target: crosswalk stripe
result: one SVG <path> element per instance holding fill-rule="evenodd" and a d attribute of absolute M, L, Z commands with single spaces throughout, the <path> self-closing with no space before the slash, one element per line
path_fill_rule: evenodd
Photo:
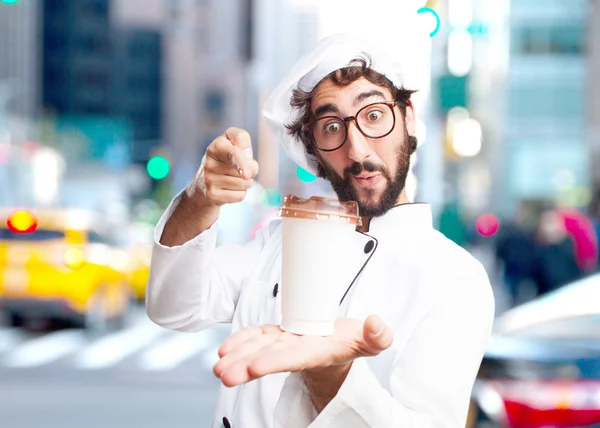
<path fill-rule="evenodd" d="M 139 361 L 140 366 L 143 370 L 156 371 L 164 371 L 173 369 L 184 362 L 189 359 L 194 355 L 201 352 L 209 347 L 214 341 L 214 337 L 206 332 L 198 334 L 184 333 L 179 333 L 175 336 L 164 341 L 156 345 L 141 355 Z"/>
<path fill-rule="evenodd" d="M 23 340 L 25 338 L 25 334 L 21 330 L 15 329 L 4 329 L 0 331 L 0 353 L 6 352 L 10 350 Z"/>
<path fill-rule="evenodd" d="M 160 335 L 164 334 L 164 330 L 148 322 L 143 323 L 105 337 L 91 344 L 79 353 L 75 358 L 75 366 L 81 369 L 102 369 L 113 365 L 144 348 Z"/>
<path fill-rule="evenodd" d="M 4 362 L 7 367 L 33 367 L 47 364 L 71 353 L 84 344 L 85 340 L 84 335 L 79 331 L 66 331 L 58 331 L 39 338 L 28 341 L 15 349 L 7 355 Z"/>

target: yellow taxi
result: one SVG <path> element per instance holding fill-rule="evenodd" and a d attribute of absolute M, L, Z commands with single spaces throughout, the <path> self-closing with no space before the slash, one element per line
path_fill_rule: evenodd
<path fill-rule="evenodd" d="M 67 321 L 76 326 L 92 330 L 121 325 L 128 313 L 131 297 L 131 291 L 125 271 L 129 259 L 127 254 L 112 244 L 100 221 L 88 212 L 73 210 L 0 210 L 0 294 L 0 311 L 3 311 L 12 326 L 19 326 L 33 319 L 58 319 Z"/>

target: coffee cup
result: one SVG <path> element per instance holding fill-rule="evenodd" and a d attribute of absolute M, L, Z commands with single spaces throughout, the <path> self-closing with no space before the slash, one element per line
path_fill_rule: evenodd
<path fill-rule="evenodd" d="M 329 336 L 333 334 L 340 301 L 348 286 L 348 264 L 352 257 L 356 235 L 356 228 L 361 225 L 357 202 L 352 201 L 346 202 L 315 196 L 305 199 L 290 195 L 285 197 L 279 212 L 282 222 L 282 269 L 281 292 L 282 330 L 301 335 Z"/>

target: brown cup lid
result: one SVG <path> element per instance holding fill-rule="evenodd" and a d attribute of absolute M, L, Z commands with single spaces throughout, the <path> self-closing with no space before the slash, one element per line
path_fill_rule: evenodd
<path fill-rule="evenodd" d="M 353 201 L 341 202 L 335 199 L 313 196 L 308 199 L 301 198 L 291 195 L 289 195 L 284 198 L 283 204 L 279 211 L 279 217 L 312 219 L 319 220 L 341 221 L 361 226 L 362 223 L 357 202 Z"/>

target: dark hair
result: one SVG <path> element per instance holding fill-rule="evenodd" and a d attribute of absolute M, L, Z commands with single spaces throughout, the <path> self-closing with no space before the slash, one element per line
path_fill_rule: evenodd
<path fill-rule="evenodd" d="M 392 93 L 393 100 L 397 102 L 404 120 L 407 107 L 411 105 L 410 99 L 411 95 L 417 91 L 397 87 L 386 77 L 370 68 L 372 63 L 371 59 L 365 53 L 365 57 L 360 57 L 350 61 L 348 67 L 342 68 L 331 73 L 321 80 L 321 83 L 330 79 L 336 86 L 346 86 L 363 77 L 373 84 L 386 88 Z M 304 127 L 312 121 L 311 104 L 314 95 L 319 85 L 312 89 L 309 93 L 298 88 L 294 90 L 290 103 L 293 108 L 299 109 L 301 113 L 299 118 L 291 124 L 285 125 L 289 133 L 294 137 L 299 139 L 303 142 L 307 154 L 312 155 L 316 155 L 311 134 L 305 131 Z M 412 154 L 416 151 L 417 145 L 417 140 L 415 136 L 409 136 L 408 142 L 409 146 L 409 153 Z"/>

